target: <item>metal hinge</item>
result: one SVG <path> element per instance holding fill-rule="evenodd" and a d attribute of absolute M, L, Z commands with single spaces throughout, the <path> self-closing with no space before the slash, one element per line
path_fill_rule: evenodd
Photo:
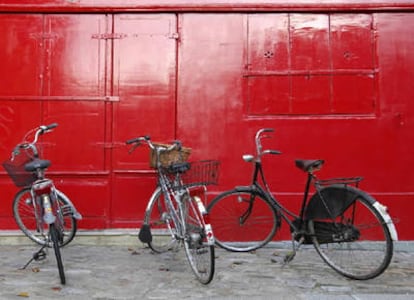
<path fill-rule="evenodd" d="M 122 39 L 126 37 L 127 35 L 128 34 L 120 33 L 104 33 L 100 34 L 94 34 L 92 35 L 92 39 L 106 39 L 104 40 L 111 39 Z"/>
<path fill-rule="evenodd" d="M 174 39 L 178 40 L 180 37 L 178 32 L 174 32 L 174 33 L 169 34 L 168 38 L 173 39 Z"/>

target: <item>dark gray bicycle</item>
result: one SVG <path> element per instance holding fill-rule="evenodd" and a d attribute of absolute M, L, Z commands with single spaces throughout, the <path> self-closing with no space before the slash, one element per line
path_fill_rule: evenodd
<path fill-rule="evenodd" d="M 238 186 L 233 189 L 220 194 L 211 201 L 207 207 L 210 217 L 211 224 L 214 229 L 216 244 L 223 248 L 231 251 L 244 252 L 251 251 L 264 246 L 273 239 L 283 220 L 289 224 L 292 235 L 293 250 L 285 258 L 285 262 L 291 261 L 294 257 L 299 246 L 303 244 L 313 244 L 317 252 L 328 265 L 341 274 L 349 278 L 362 280 L 374 278 L 384 272 L 390 263 L 393 253 L 393 241 L 397 240 L 397 233 L 393 222 L 385 207 L 368 194 L 357 187 L 362 177 L 348 178 L 337 178 L 325 180 L 318 179 L 315 174 L 323 165 L 324 160 L 296 160 L 296 166 L 307 174 L 307 180 L 300 212 L 296 214 L 285 208 L 273 195 L 266 182 L 262 166 L 262 156 L 269 154 L 278 155 L 279 151 L 262 149 L 261 138 L 270 137 L 274 129 L 259 129 L 255 135 L 256 155 L 244 155 L 243 159 L 247 162 L 253 163 L 254 167 L 252 181 L 249 186 Z M 308 198 L 311 185 L 317 190 L 312 196 Z"/>

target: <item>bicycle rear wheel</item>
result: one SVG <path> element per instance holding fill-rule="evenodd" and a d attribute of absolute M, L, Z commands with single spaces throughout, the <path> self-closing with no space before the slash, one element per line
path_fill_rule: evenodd
<path fill-rule="evenodd" d="M 54 224 L 50 224 L 49 227 L 50 237 L 55 254 L 56 259 L 60 278 L 62 284 L 66 284 L 66 281 L 62 259 L 60 249 L 60 243 L 61 237 L 60 239 L 61 234 Z"/>
<path fill-rule="evenodd" d="M 183 209 L 182 216 L 185 221 L 185 228 L 186 228 L 184 240 L 184 246 L 187 258 L 192 269 L 196 277 L 202 284 L 209 284 L 213 278 L 215 269 L 215 262 L 214 245 L 209 245 L 207 238 L 207 234 L 212 231 L 206 229 L 202 212 L 199 211 L 198 206 L 194 198 L 187 195 L 185 195 L 183 201 Z"/>
<path fill-rule="evenodd" d="M 154 198 L 149 209 L 146 213 L 144 220 L 144 224 L 149 225 L 152 237 L 152 241 L 148 242 L 148 246 L 156 253 L 161 253 L 165 252 L 169 250 L 175 250 L 179 245 L 177 238 L 176 229 L 173 221 L 171 218 L 171 213 L 166 204 L 165 197 L 161 189 L 157 189 L 153 196 Z"/>
<path fill-rule="evenodd" d="M 40 211 L 36 212 L 34 203 L 35 199 L 32 198 L 30 188 L 24 188 L 16 194 L 13 203 L 13 213 L 15 221 L 24 234 L 33 241 L 40 245 L 44 245 L 48 240 L 48 227 L 39 228 L 39 225 L 37 224 L 36 215 L 40 217 L 41 216 L 40 205 L 37 205 Z M 62 213 L 63 217 L 63 224 L 64 228 L 63 235 L 63 239 L 60 245 L 61 247 L 66 245 L 72 241 L 77 231 L 77 220 L 73 217 L 72 213 L 63 209 Z M 57 197 L 61 208 L 69 205 L 65 199 L 59 196 Z M 49 242 L 49 247 L 53 246 Z"/>
<path fill-rule="evenodd" d="M 248 252 L 262 247 L 271 241 L 277 230 L 280 221 L 276 211 L 271 203 L 263 197 L 249 188 L 239 188 L 222 193 L 210 202 L 207 208 L 214 233 L 217 245 L 227 250 L 237 252 Z"/>
<path fill-rule="evenodd" d="M 351 279 L 364 280 L 373 278 L 383 273 L 388 266 L 391 260 L 393 252 L 393 244 L 389 230 L 382 216 L 372 204 L 375 200 L 368 196 L 358 195 L 354 202 L 340 215 L 333 222 L 313 221 L 309 221 L 309 228 L 315 248 L 324 261 L 337 272 Z"/>

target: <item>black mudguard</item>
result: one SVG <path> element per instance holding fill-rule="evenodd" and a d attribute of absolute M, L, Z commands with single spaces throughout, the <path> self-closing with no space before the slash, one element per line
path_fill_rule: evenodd
<path fill-rule="evenodd" d="M 350 186 L 340 185 L 338 184 L 325 187 L 318 191 L 311 197 L 305 210 L 305 219 L 333 219 L 339 216 L 343 212 L 359 197 L 364 198 L 373 204 L 376 201 L 370 197 L 360 190 L 354 187 Z"/>

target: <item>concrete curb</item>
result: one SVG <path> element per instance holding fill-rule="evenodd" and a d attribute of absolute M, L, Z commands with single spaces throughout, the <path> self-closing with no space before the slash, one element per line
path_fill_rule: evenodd
<path fill-rule="evenodd" d="M 106 230 L 78 230 L 74 239 L 70 244 L 79 245 L 137 245 L 137 243 L 140 243 L 138 239 L 138 229 L 110 229 Z M 34 243 L 26 237 L 21 231 L 17 230 L 2 230 L 0 233 L 0 245 L 29 245 Z"/>
<path fill-rule="evenodd" d="M 128 245 L 135 246 L 142 243 L 138 239 L 139 228 L 133 229 L 127 228 L 129 229 L 115 229 L 93 230 L 78 230 L 74 239 L 70 244 L 79 245 L 95 245 L 99 246 L 108 245 Z M 29 245 L 33 243 L 19 230 L 0 230 L 0 245 Z M 398 241 L 394 243 L 394 252 L 414 252 L 414 241 Z M 291 248 L 291 241 L 277 241 L 268 244 L 267 247 L 274 248 Z M 309 247 L 313 249 L 313 245 L 304 245 L 303 248 Z"/>

